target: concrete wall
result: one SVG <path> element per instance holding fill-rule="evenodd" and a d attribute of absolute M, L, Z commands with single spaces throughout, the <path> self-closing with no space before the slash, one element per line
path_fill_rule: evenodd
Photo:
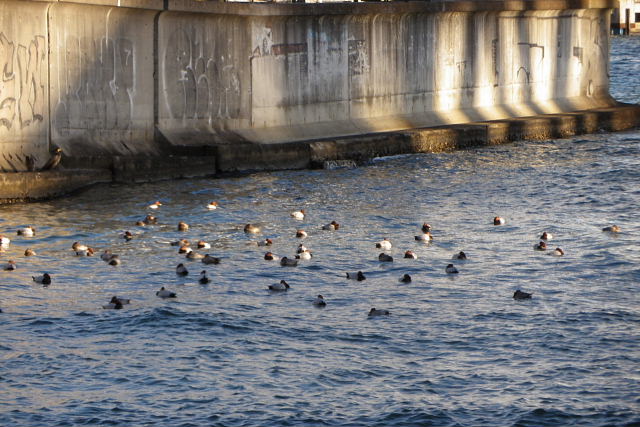
<path fill-rule="evenodd" d="M 0 166 L 6 170 L 25 170 L 24 155 L 34 154 L 44 163 L 49 144 L 62 147 L 68 164 L 85 164 L 88 160 L 107 168 L 113 158 L 159 156 L 204 146 L 283 142 L 328 138 L 367 133 L 605 107 L 614 104 L 608 94 L 608 29 L 613 0 L 559 0 L 512 2 L 406 2 L 322 4 L 266 4 L 201 2 L 189 0 L 63 0 L 55 1 L 0 1 L 0 60 L 3 66 L 0 87 Z"/>

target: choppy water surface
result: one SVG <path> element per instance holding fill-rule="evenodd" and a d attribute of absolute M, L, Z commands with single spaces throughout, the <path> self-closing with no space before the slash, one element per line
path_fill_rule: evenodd
<path fill-rule="evenodd" d="M 136 186 L 100 186 L 75 196 L 49 202 L 0 207 L 1 229 L 14 240 L 2 259 L 17 259 L 18 270 L 1 273 L 0 300 L 2 328 L 0 346 L 0 425 L 146 425 L 169 426 L 208 425 L 465 425 L 637 425 L 640 421 L 640 315 L 638 289 L 640 278 L 640 144 L 640 131 L 539 142 L 527 142 L 460 152 L 379 159 L 361 168 L 267 173 L 238 178 L 187 180 Z M 275 242 L 270 251 L 291 257 L 300 241 L 293 234 L 301 227 L 310 233 L 303 243 L 313 251 L 314 258 L 289 269 L 261 259 L 266 249 L 249 244 L 270 236 Z M 214 246 L 206 251 L 223 258 L 217 267 L 186 261 L 168 242 L 181 237 L 206 240 Z M 76 240 L 121 254 L 123 264 L 112 268 L 98 258 L 76 258 L 69 247 Z M 563 258 L 532 250 L 544 229 L 555 234 L 551 244 L 566 250 Z M 132 225 L 147 213 L 146 205 L 161 199 L 160 225 L 141 228 Z M 386 236 L 393 242 L 394 263 L 378 263 L 375 243 Z M 424 220 L 433 225 L 434 243 L 420 245 L 413 237 Z M 465 250 L 470 260 L 456 263 L 461 273 L 451 278 L 443 270 L 457 250 Z M 613 76 L 630 39 L 637 54 L 638 39 L 615 38 Z M 101 310 L 113 294 L 133 299 L 123 310 Z M 31 275 L 51 272 L 54 284 L 46 288 L 33 283 Z M 287 293 L 271 294 L 266 287 L 285 278 L 292 288 Z M 16 227 L 35 224 L 38 234 L 31 238 L 15 237 Z M 178 293 L 176 300 L 162 300 L 154 295 L 161 285 Z M 264 228 L 260 236 L 246 236 L 241 229 L 248 221 Z M 367 318 L 371 306 L 392 311 L 389 317 Z M 347 281 L 346 271 L 365 271 L 366 282 Z M 534 293 L 531 301 L 513 301 L 516 288 Z M 186 278 L 176 277 L 174 267 L 184 261 L 192 273 Z M 304 222 L 289 218 L 289 212 L 302 207 L 309 212 Z M 323 294 L 329 304 L 323 310 L 311 306 L 315 295 Z M 604 234 L 600 228 L 616 223 L 624 230 L 618 235 Z M 208 270 L 213 283 L 198 285 L 197 272 Z M 342 225 L 336 233 L 319 229 L 333 219 Z M 130 243 L 118 238 L 125 229 L 138 233 Z M 192 225 L 186 234 L 175 231 L 180 219 Z M 506 226 L 492 226 L 494 215 L 506 216 Z M 401 258 L 408 248 L 419 254 L 417 261 Z M 410 285 L 397 282 L 404 272 L 414 277 Z M 222 207 L 210 212 L 204 206 L 213 199 Z M 30 246 L 40 255 L 26 258 L 21 255 Z M 625 83 L 638 87 L 638 72 Z"/>

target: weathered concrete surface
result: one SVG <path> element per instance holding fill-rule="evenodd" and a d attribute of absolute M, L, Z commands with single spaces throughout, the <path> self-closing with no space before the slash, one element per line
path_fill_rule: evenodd
<path fill-rule="evenodd" d="M 11 173 L 0 173 L 0 203 L 9 203 L 35 200 L 39 200 L 61 196 L 91 185 L 99 183 L 111 182 L 111 172 L 107 170 L 87 170 L 77 169 L 70 171 L 53 171 L 33 172 Z"/>
<path fill-rule="evenodd" d="M 155 11 L 113 7 L 94 6 L 59 2 L 51 5 L 49 12 L 51 55 L 50 75 L 51 143 L 61 147 L 67 157 L 81 163 L 87 158 L 103 158 L 108 163 L 112 156 L 158 155 L 159 147 L 154 141 L 154 42 L 153 38 Z"/>
<path fill-rule="evenodd" d="M 1 1 L 0 6 L 0 117 L 0 170 L 7 172 L 28 170 L 26 157 L 30 156 L 36 159 L 36 166 L 44 164 L 48 160 L 49 140 L 49 118 L 48 103 L 49 89 L 47 68 L 48 64 L 47 15 L 48 4 L 16 1 Z"/>

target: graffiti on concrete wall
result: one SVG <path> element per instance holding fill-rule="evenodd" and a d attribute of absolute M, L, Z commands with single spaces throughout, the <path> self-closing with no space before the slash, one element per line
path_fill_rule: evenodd
<path fill-rule="evenodd" d="M 4 127 L 8 130 L 25 128 L 36 122 L 43 122 L 45 111 L 45 101 L 46 45 L 44 36 L 35 36 L 30 42 L 28 46 L 14 43 L 4 33 L 0 32 L 0 129 Z"/>
<path fill-rule="evenodd" d="M 370 69 L 369 57 L 368 55 L 367 44 L 365 40 L 349 40 L 348 45 L 349 73 L 351 77 L 362 75 L 369 73 Z"/>
<path fill-rule="evenodd" d="M 165 100 L 171 119 L 192 119 L 207 120 L 210 125 L 216 120 L 240 118 L 241 109 L 241 79 L 231 56 L 226 52 L 217 52 L 221 49 L 205 49 L 202 36 L 188 35 L 184 30 L 175 30 L 168 39 L 164 56 L 163 71 L 164 76 L 163 83 Z"/>
<path fill-rule="evenodd" d="M 131 40 L 123 38 L 112 39 L 108 38 L 97 39 L 86 37 L 81 38 L 70 35 L 64 41 L 64 45 L 57 48 L 60 53 L 58 72 L 54 78 L 58 81 L 59 95 L 53 116 L 53 126 L 60 136 L 68 136 L 71 129 L 95 129 L 116 130 L 129 129 L 131 122 L 135 84 L 134 73 L 134 45 Z"/>

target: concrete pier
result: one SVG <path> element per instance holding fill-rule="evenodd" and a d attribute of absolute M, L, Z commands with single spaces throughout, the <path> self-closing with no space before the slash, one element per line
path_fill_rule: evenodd
<path fill-rule="evenodd" d="M 297 4 L 232 3 L 188 0 L 104 0 L 12 1 L 0 2 L 0 60 L 4 69 L 0 92 L 0 167 L 6 176 L 24 173 L 42 166 L 55 146 L 64 150 L 60 174 L 68 173 L 76 187 L 75 169 L 93 169 L 101 179 L 128 182 L 252 170 L 312 167 L 325 160 L 450 149 L 476 144 L 493 144 L 521 138 L 566 136 L 603 129 L 616 131 L 639 125 L 638 107 L 618 105 L 609 95 L 608 80 L 610 15 L 614 0 L 474 1 Z M 0 183 L 0 201 L 43 197 L 39 191 L 13 191 L 11 176 Z"/>

